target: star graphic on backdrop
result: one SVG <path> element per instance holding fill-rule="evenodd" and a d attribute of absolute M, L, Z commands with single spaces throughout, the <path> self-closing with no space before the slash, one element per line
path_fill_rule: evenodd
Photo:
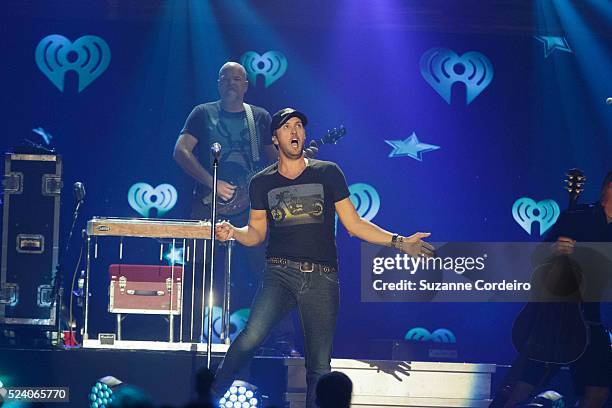
<path fill-rule="evenodd" d="M 558 50 L 570 53 L 574 53 L 573 52 L 570 47 L 568 42 L 565 37 L 555 36 L 535 36 L 535 40 L 536 39 L 544 44 L 544 55 L 546 59 L 554 50 Z"/>
<path fill-rule="evenodd" d="M 170 264 L 183 264 L 184 262 L 185 257 L 184 252 L 184 248 L 175 248 L 171 247 L 169 251 L 164 255 L 164 257 L 168 262 Z"/>
<path fill-rule="evenodd" d="M 433 145 L 420 142 L 415 133 L 413 132 L 409 137 L 404 140 L 384 140 L 387 144 L 391 145 L 394 149 L 388 156 L 392 158 L 397 157 L 404 157 L 408 156 L 419 161 L 422 161 L 422 154 L 428 152 L 440 149 L 440 146 Z"/>

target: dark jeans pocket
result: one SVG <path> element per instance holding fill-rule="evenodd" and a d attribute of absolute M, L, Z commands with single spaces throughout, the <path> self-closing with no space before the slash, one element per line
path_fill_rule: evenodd
<path fill-rule="evenodd" d="M 326 280 L 333 283 L 337 284 L 339 283 L 338 276 L 337 272 L 331 272 L 327 273 L 323 272 L 319 272 L 320 275 Z"/>

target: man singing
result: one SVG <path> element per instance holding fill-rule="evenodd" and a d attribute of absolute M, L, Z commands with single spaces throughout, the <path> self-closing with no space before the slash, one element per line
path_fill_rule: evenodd
<path fill-rule="evenodd" d="M 329 371 L 333 339 L 339 303 L 338 266 L 335 239 L 335 212 L 350 234 L 373 244 L 392 246 L 413 256 L 432 256 L 433 246 L 421 240 L 431 234 L 419 232 L 409 237 L 391 233 L 360 217 L 349 198 L 349 190 L 343 174 L 337 165 L 331 162 L 309 159 L 303 156 L 307 118 L 303 113 L 291 108 L 286 108 L 274 113 L 271 124 L 272 140 L 278 152 L 278 161 L 255 175 L 250 182 L 249 191 L 251 208 L 247 227 L 236 227 L 226 222 L 216 226 L 217 238 L 222 241 L 233 238 L 246 246 L 255 246 L 264 243 L 269 227 L 270 231 L 266 255 L 266 264 L 262 281 L 254 300 L 247 326 L 232 344 L 218 369 L 214 389 L 216 395 L 222 395 L 230 385 L 236 372 L 245 364 L 265 338 L 272 327 L 290 311 L 297 306 L 304 333 L 308 408 L 315 408 L 315 390 L 318 378 Z"/>

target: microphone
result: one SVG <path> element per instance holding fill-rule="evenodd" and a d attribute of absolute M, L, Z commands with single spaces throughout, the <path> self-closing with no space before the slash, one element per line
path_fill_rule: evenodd
<path fill-rule="evenodd" d="M 217 142 L 216 142 L 211 145 L 211 152 L 213 156 L 213 157 L 216 161 L 219 159 L 221 151 L 221 145 Z"/>
<path fill-rule="evenodd" d="M 86 196 L 84 184 L 81 182 L 75 182 L 73 186 L 73 191 L 75 198 L 75 202 L 76 202 L 73 214 L 73 219 L 72 223 L 66 243 L 65 253 L 68 253 L 70 243 L 74 230 L 78 216 L 80 208 L 84 202 L 85 194 Z"/>
<path fill-rule="evenodd" d="M 79 203 L 83 202 L 86 194 L 84 184 L 81 182 L 75 182 L 73 186 L 73 190 L 76 202 Z"/>
<path fill-rule="evenodd" d="M 612 105 L 612 97 L 608 97 L 606 100 L 606 104 L 608 105 Z"/>

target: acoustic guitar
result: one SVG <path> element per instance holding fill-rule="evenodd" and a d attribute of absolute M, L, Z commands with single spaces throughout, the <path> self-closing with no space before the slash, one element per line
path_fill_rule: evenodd
<path fill-rule="evenodd" d="M 515 349 L 520 353 L 524 353 L 527 359 L 550 363 L 567 364 L 578 359 L 586 349 L 588 337 L 588 329 L 582 315 L 580 288 L 582 281 L 582 271 L 576 262 L 566 255 L 554 255 L 536 268 L 531 281 L 535 299 L 525 305 L 515 320 L 512 331 L 512 339 Z M 572 212 L 577 206 L 577 201 L 583 190 L 585 178 L 583 172 L 577 169 L 572 169 L 567 172 L 565 189 L 569 192 L 568 213 Z"/>

